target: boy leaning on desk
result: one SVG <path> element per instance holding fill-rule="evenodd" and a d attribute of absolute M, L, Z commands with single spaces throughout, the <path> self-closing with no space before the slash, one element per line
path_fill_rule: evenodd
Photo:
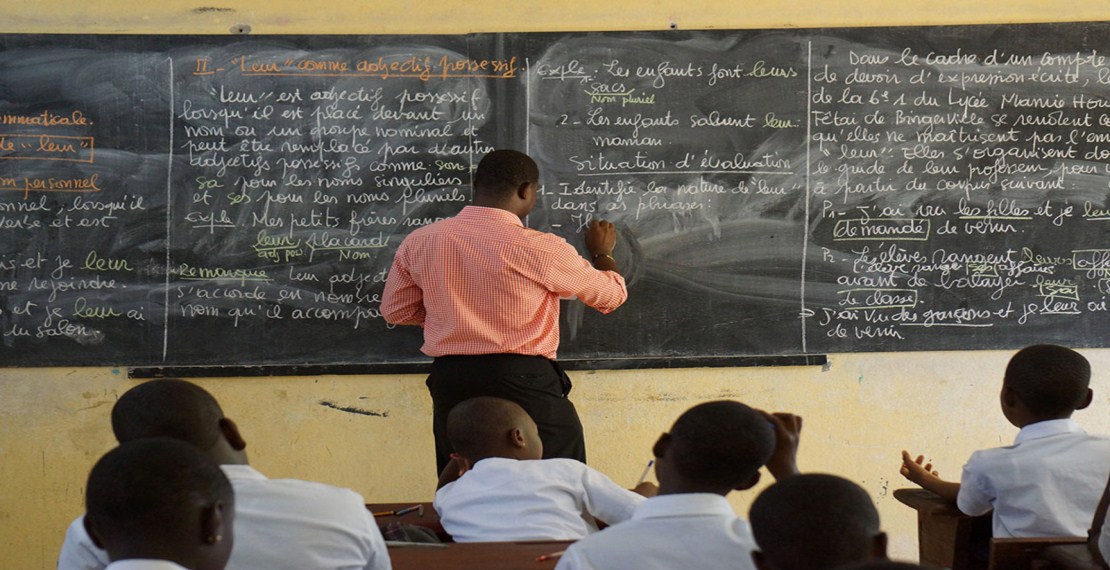
<path fill-rule="evenodd" d="M 955 503 L 962 512 L 970 516 L 982 515 L 992 510 L 993 537 L 1068 537 L 1085 536 L 1110 472 L 1110 438 L 1087 435 L 1071 417 L 1073 412 L 1084 409 L 1091 403 L 1093 394 L 1089 386 L 1091 372 L 1089 362 L 1076 351 L 1057 345 L 1034 345 L 1018 351 L 1007 365 L 1000 394 L 1001 411 L 1009 422 L 1020 429 L 1013 445 L 978 451 L 972 454 L 965 466 L 959 483 L 942 480 L 921 455 L 914 459 L 910 453 L 902 451 L 901 474 L 911 481 Z"/>

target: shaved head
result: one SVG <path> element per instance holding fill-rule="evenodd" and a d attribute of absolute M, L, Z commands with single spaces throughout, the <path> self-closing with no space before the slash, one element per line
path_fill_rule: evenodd
<path fill-rule="evenodd" d="M 801 474 L 779 481 L 762 492 L 752 504 L 749 515 L 754 537 L 765 560 L 776 570 L 831 570 L 847 564 L 867 561 L 873 558 L 877 540 L 881 540 L 885 551 L 885 538 L 881 537 L 879 515 L 865 489 L 846 479 L 828 474 Z"/>
<path fill-rule="evenodd" d="M 510 433 L 515 429 L 530 430 L 535 433 L 535 423 L 523 408 L 517 404 L 500 398 L 488 397 L 477 397 L 465 401 L 455 406 L 448 415 L 446 429 L 448 438 L 456 452 L 472 460 L 501 454 L 503 448 L 509 440 Z"/>
<path fill-rule="evenodd" d="M 92 468 L 87 481 L 85 523 L 94 539 L 107 550 L 111 559 L 173 556 L 171 560 L 212 558 L 203 567 L 222 568 L 231 552 L 233 538 L 230 524 L 222 530 L 212 522 L 216 511 L 221 511 L 230 523 L 234 507 L 234 497 L 231 485 L 221 469 L 193 446 L 178 440 L 167 438 L 150 438 L 123 443 L 106 454 Z"/>
<path fill-rule="evenodd" d="M 1066 347 L 1054 345 L 1032 345 L 1021 350 L 1012 357 L 1007 366 L 1003 384 L 1012 389 L 1031 412 L 1045 418 L 1070 414 L 1085 400 L 1090 381 L 1091 371 L 1088 360 L 1077 352 Z"/>
<path fill-rule="evenodd" d="M 775 445 L 774 430 L 760 413 L 741 403 L 733 401 L 714 401 L 695 406 L 681 415 L 670 430 L 670 457 L 676 472 L 686 480 L 705 485 L 733 488 L 752 478 L 771 456 Z"/>
<path fill-rule="evenodd" d="M 113 408 L 111 415 L 112 429 L 118 441 L 122 443 L 139 439 L 155 437 L 168 437 L 186 442 L 206 451 L 213 447 L 221 436 L 219 425 L 223 412 L 213 396 L 197 385 L 179 379 L 157 379 L 135 386 L 122 395 Z"/>

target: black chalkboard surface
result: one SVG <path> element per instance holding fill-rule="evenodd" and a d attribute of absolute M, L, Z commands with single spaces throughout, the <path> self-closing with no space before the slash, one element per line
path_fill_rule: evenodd
<path fill-rule="evenodd" d="M 1110 342 L 1110 60 L 1100 51 L 1110 39 L 1106 22 L 1046 25 L 617 33 L 476 34 L 461 36 L 0 36 L 0 364 L 11 365 L 227 366 L 232 365 L 396 365 L 421 361 L 419 328 L 388 328 L 378 313 L 382 285 L 397 245 L 411 229 L 454 214 L 470 200 L 470 170 L 486 151 L 503 146 L 527 150 L 541 165 L 543 193 L 527 224 L 580 244 L 583 225 L 599 216 L 616 222 L 622 238 L 615 254 L 629 283 L 630 301 L 607 317 L 574 302 L 564 303 L 560 359 L 615 366 L 672 365 L 713 358 L 865 351 L 1009 348 L 1040 341 L 1095 348 Z"/>

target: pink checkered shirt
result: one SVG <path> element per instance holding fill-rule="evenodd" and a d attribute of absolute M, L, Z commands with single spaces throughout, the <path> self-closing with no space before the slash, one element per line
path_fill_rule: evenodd
<path fill-rule="evenodd" d="M 423 353 L 432 356 L 511 353 L 555 358 L 559 340 L 559 298 L 575 297 L 603 313 L 610 313 L 628 298 L 624 279 L 616 272 L 595 270 L 567 241 L 555 235 L 525 228 L 516 214 L 495 208 L 467 206 L 455 217 L 420 228 L 405 238 L 398 250 L 386 283 L 380 310 L 387 323 L 424 326 Z"/>

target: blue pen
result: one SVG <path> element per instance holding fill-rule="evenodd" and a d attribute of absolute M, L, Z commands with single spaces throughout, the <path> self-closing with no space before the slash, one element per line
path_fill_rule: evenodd
<path fill-rule="evenodd" d="M 646 478 L 652 467 L 654 463 L 654 458 L 647 463 L 647 464 L 640 478 L 636 485 L 637 486 L 645 482 Z"/>

